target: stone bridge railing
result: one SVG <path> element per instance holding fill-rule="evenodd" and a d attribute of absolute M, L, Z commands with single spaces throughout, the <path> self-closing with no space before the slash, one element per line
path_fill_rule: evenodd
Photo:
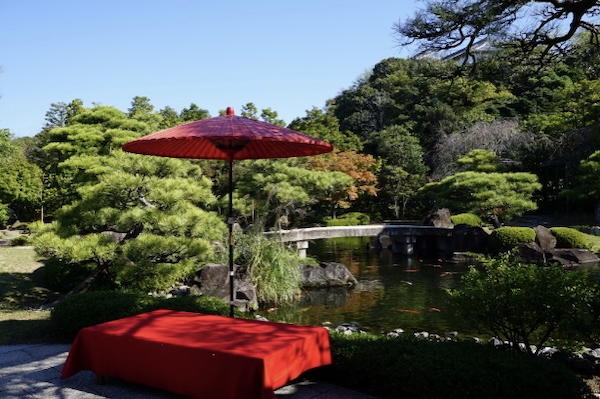
<path fill-rule="evenodd" d="M 453 228 L 446 228 L 430 226 L 396 225 L 363 225 L 361 226 L 345 226 L 323 227 L 308 228 L 265 232 L 265 235 L 280 239 L 283 242 L 294 242 L 301 256 L 305 258 L 310 240 L 341 237 L 390 236 L 392 244 L 398 247 L 398 251 L 406 255 L 412 255 L 414 251 L 414 246 L 417 241 L 417 237 L 424 237 L 433 238 L 439 248 L 447 246 L 448 238 L 452 236 Z"/>

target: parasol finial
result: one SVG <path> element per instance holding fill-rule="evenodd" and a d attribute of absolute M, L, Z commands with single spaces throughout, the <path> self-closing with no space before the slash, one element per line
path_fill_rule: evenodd
<path fill-rule="evenodd" d="M 233 107 L 227 107 L 226 111 L 226 115 L 229 116 L 234 116 L 234 111 Z"/>

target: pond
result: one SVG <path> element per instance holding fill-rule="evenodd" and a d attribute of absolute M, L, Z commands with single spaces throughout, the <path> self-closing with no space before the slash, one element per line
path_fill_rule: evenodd
<path fill-rule="evenodd" d="M 353 324 L 366 331 L 378 334 L 401 328 L 407 333 L 426 331 L 444 336 L 453 331 L 459 332 L 460 336 L 486 338 L 485 334 L 478 332 L 457 315 L 456 310 L 447 299 L 446 289 L 454 289 L 461 288 L 461 277 L 468 269 L 470 263 L 460 263 L 424 262 L 415 257 L 409 257 L 385 251 L 370 251 L 366 249 L 369 238 L 353 237 L 337 239 L 318 240 L 310 245 L 308 255 L 316 258 L 321 261 L 333 261 L 343 263 L 357 279 L 359 283 L 355 288 L 318 289 L 304 292 L 299 300 L 291 304 L 270 309 L 265 315 L 269 320 L 310 325 L 322 325 L 329 322 L 334 327 L 343 323 Z M 596 264 L 591 267 L 596 276 L 600 275 L 600 270 Z"/>

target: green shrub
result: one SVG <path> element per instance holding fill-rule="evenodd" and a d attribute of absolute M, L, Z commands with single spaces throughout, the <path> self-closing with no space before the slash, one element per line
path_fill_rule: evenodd
<path fill-rule="evenodd" d="M 497 259 L 488 260 L 481 269 L 473 267 L 462 277 L 463 288 L 459 290 L 450 290 L 450 299 L 456 304 L 461 315 L 479 330 L 508 341 L 517 349 L 522 342 L 528 350 L 533 351 L 531 344 L 541 349 L 551 338 L 560 338 L 576 340 L 584 333 L 593 333 L 594 310 L 600 293 L 595 282 L 591 281 L 586 273 L 579 271 L 566 271 L 560 266 L 552 266 L 544 267 L 532 264 L 523 264 L 512 259 L 510 255 L 505 255 Z"/>
<path fill-rule="evenodd" d="M 474 214 L 468 213 L 464 213 L 451 216 L 451 220 L 454 225 L 459 225 L 463 224 L 475 227 L 479 227 L 483 225 L 483 223 L 480 217 Z"/>
<path fill-rule="evenodd" d="M 583 248 L 587 249 L 589 246 L 588 241 L 585 234 L 575 229 L 566 227 L 551 227 L 550 230 L 557 240 L 556 248 Z"/>
<path fill-rule="evenodd" d="M 339 226 L 346 226 L 367 225 L 370 223 L 370 219 L 369 215 L 363 213 L 357 212 L 351 212 L 340 216 L 341 217 L 336 218 L 326 218 L 325 220 L 328 227 Z"/>
<path fill-rule="evenodd" d="M 66 264 L 60 260 L 54 257 L 49 257 L 44 263 L 44 276 L 49 287 L 60 292 L 66 292 L 75 287 L 89 276 L 96 267 L 96 265 L 92 263 L 78 263 Z"/>
<path fill-rule="evenodd" d="M 223 315 L 229 315 L 229 306 L 226 302 L 214 297 L 191 296 L 167 298 L 161 297 L 154 297 L 142 292 L 134 291 L 92 291 L 78 294 L 69 297 L 55 306 L 51 312 L 51 319 L 58 332 L 69 337 L 74 337 L 80 329 L 90 326 L 158 309 L 166 309 Z"/>
<path fill-rule="evenodd" d="M 534 242 L 536 234 L 534 229 L 527 227 L 522 227 L 504 226 L 494 230 L 489 237 L 488 244 L 490 251 L 508 251 L 520 244 L 524 244 Z"/>
<path fill-rule="evenodd" d="M 11 240 L 10 241 L 10 245 L 13 246 L 26 246 L 31 244 L 31 241 L 29 237 L 24 235 L 22 235 L 17 237 L 16 237 Z"/>
<path fill-rule="evenodd" d="M 544 399 L 561 398 L 592 398 L 590 390 L 578 376 L 562 364 L 523 353 L 517 353 L 500 350 L 490 346 L 466 342 L 436 342 L 407 337 L 393 338 L 368 334 L 345 335 L 333 333 L 331 337 L 333 364 L 327 371 L 327 377 L 341 384 L 377 397 L 390 398 L 402 397 L 447 399 L 536 398 Z"/>

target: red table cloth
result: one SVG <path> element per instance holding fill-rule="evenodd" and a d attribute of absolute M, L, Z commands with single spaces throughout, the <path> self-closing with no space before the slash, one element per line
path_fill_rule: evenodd
<path fill-rule="evenodd" d="M 62 379 L 67 378 L 82 370 L 91 370 L 98 376 L 116 377 L 128 381 L 158 388 L 189 397 L 216 399 L 249 398 L 274 399 L 274 391 L 309 369 L 330 364 L 331 360 L 328 331 L 323 328 L 241 319 L 187 312 L 164 310 L 158 310 L 82 329 L 74 341 L 62 371 Z"/>

